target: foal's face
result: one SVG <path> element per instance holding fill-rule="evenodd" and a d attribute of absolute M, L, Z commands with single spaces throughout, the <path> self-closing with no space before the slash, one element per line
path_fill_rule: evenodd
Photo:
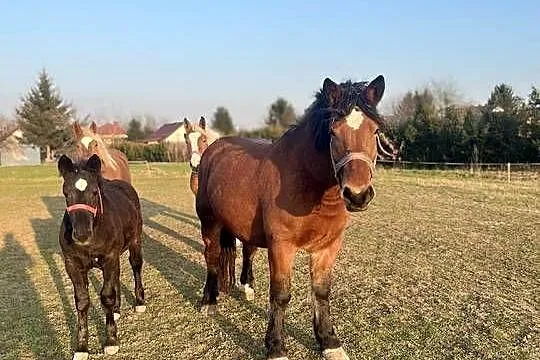
<path fill-rule="evenodd" d="M 382 97 L 384 90 L 384 79 L 380 75 L 366 87 L 363 94 L 359 95 L 359 99 L 356 104 L 349 104 L 340 97 L 348 97 L 346 90 L 326 78 L 323 89 L 329 99 L 330 107 L 345 103 L 350 109 L 345 115 L 334 120 L 330 127 L 330 151 L 336 177 L 341 188 L 341 193 L 349 211 L 357 211 L 366 210 L 369 204 L 376 194 L 372 183 L 377 155 L 377 139 L 378 125 L 360 106 L 375 108 Z"/>
<path fill-rule="evenodd" d="M 208 139 L 205 131 L 205 120 L 202 116 L 199 124 L 199 128 L 195 129 L 189 122 L 187 119 L 184 119 L 185 133 L 185 139 L 188 152 L 190 159 L 190 165 L 193 169 L 197 169 L 199 165 L 202 154 L 207 149 L 208 145 Z"/>
<path fill-rule="evenodd" d="M 63 192 L 66 202 L 66 208 L 72 227 L 72 238 L 74 242 L 80 245 L 88 245 L 93 238 L 94 234 L 94 221 L 102 210 L 102 200 L 99 185 L 99 174 L 101 162 L 97 155 L 92 155 L 83 167 L 77 166 L 66 156 L 64 155 L 59 159 L 58 168 L 64 180 L 63 187 Z"/>

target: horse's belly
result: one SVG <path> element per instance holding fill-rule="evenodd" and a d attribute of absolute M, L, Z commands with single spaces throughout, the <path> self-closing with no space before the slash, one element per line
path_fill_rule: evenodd
<path fill-rule="evenodd" d="M 227 175 L 231 169 L 225 173 L 217 172 L 209 178 L 207 190 L 211 206 L 215 216 L 222 222 L 225 227 L 241 240 L 255 245 L 261 247 L 265 245 L 262 228 L 261 212 L 258 206 L 258 198 L 255 194 L 256 182 L 254 174 L 251 176 L 245 172 L 240 176 L 236 177 Z M 232 171 L 233 174 L 238 172 Z"/>

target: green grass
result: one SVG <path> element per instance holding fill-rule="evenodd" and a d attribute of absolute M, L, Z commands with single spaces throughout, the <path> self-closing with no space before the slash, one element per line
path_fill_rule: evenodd
<path fill-rule="evenodd" d="M 540 267 L 538 234 L 540 213 L 538 208 L 539 182 L 535 180 L 507 183 L 501 180 L 458 176 L 445 172 L 382 170 L 376 176 L 377 197 L 368 212 L 353 215 L 335 270 L 331 309 L 336 329 L 352 359 L 540 359 Z M 263 359 L 267 310 L 268 268 L 265 249 L 257 252 L 255 267 L 257 285 L 255 302 L 248 303 L 235 294 L 220 301 L 218 317 L 208 318 L 199 314 L 196 307 L 205 276 L 205 268 L 193 196 L 188 188 L 189 170 L 185 165 L 132 166 L 134 184 L 142 200 L 145 223 L 143 280 L 146 288 L 148 311 L 140 316 L 133 312 L 133 283 L 126 255 L 122 255 L 122 317 L 119 323 L 120 359 Z M 65 272 L 57 238 L 64 201 L 60 194 L 61 182 L 53 166 L 0 168 L 0 359 L 68 359 L 72 356 L 76 322 L 72 286 Z M 297 258 L 293 283 L 293 296 L 287 314 L 286 330 L 290 359 L 319 359 L 311 325 L 311 310 L 307 256 L 301 252 Z M 90 276 L 92 306 L 89 316 L 91 359 L 103 358 L 104 318 L 98 296 L 102 274 L 93 270 Z"/>

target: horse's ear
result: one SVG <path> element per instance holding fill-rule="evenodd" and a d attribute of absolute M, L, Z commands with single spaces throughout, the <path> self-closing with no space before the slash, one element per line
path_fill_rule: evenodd
<path fill-rule="evenodd" d="M 58 161 L 58 168 L 59 172 L 62 177 L 69 173 L 74 172 L 74 165 L 72 161 L 68 156 L 64 155 L 62 155 Z"/>
<path fill-rule="evenodd" d="M 73 134 L 76 139 L 78 139 L 82 138 L 83 134 L 82 128 L 81 128 L 79 123 L 77 122 L 79 121 L 75 121 L 72 126 Z"/>
<path fill-rule="evenodd" d="M 183 123 L 184 121 L 184 126 L 186 133 L 190 131 L 191 129 L 191 124 L 187 118 L 184 118 Z"/>
<path fill-rule="evenodd" d="M 326 78 L 323 83 L 323 93 L 331 106 L 333 106 L 338 102 L 340 95 L 341 91 L 340 90 L 339 85 L 332 81 L 330 78 Z"/>
<path fill-rule="evenodd" d="M 85 167 L 88 170 L 96 173 L 100 173 L 101 169 L 101 160 L 97 154 L 93 154 L 88 160 Z"/>
<path fill-rule="evenodd" d="M 201 116 L 199 123 L 199 127 L 202 127 L 200 128 L 205 129 L 206 125 L 206 121 L 204 117 L 205 116 Z"/>
<path fill-rule="evenodd" d="M 385 80 L 383 76 L 379 75 L 372 81 L 370 83 L 367 87 L 366 92 L 366 97 L 368 101 L 371 106 L 376 107 L 382 98 L 385 90 Z"/>
<path fill-rule="evenodd" d="M 95 122 L 93 120 L 90 126 L 90 131 L 91 129 L 92 133 L 97 134 L 97 126 Z"/>

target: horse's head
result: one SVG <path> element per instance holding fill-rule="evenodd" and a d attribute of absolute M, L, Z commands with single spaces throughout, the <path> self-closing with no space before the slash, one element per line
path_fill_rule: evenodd
<path fill-rule="evenodd" d="M 82 128 L 79 123 L 75 121 L 72 126 L 72 128 L 75 146 L 75 154 L 78 159 L 87 159 L 91 156 L 95 154 L 99 154 L 99 148 L 100 144 L 99 137 L 97 134 L 97 127 L 95 122 L 92 122 L 89 128 Z"/>
<path fill-rule="evenodd" d="M 206 129 L 206 121 L 204 117 L 201 117 L 199 121 L 199 125 L 192 125 L 187 118 L 184 119 L 185 135 L 184 135 L 188 152 L 190 159 L 190 165 L 193 170 L 197 170 L 200 162 L 201 157 L 203 153 L 209 145 L 209 138 Z"/>
<path fill-rule="evenodd" d="M 75 243 L 79 245 L 87 245 L 92 241 L 94 233 L 94 224 L 96 217 L 103 213 L 103 206 L 100 186 L 101 184 L 101 160 L 97 155 L 93 155 L 86 161 L 76 164 L 66 155 L 62 155 L 58 162 L 58 169 L 64 180 L 63 187 L 63 191 L 66 201 L 66 210 L 69 217 L 72 228 L 72 238 Z"/>
<path fill-rule="evenodd" d="M 322 92 L 323 99 L 326 103 L 331 119 L 329 123 L 330 141 L 330 151 L 334 173 L 341 189 L 341 193 L 349 211 L 356 211 L 365 210 L 376 194 L 372 183 L 377 155 L 377 134 L 383 119 L 378 115 L 376 108 L 383 95 L 385 88 L 385 82 L 384 77 L 380 75 L 368 84 L 364 82 L 356 83 L 349 82 L 338 85 L 328 78 L 324 81 Z"/>

